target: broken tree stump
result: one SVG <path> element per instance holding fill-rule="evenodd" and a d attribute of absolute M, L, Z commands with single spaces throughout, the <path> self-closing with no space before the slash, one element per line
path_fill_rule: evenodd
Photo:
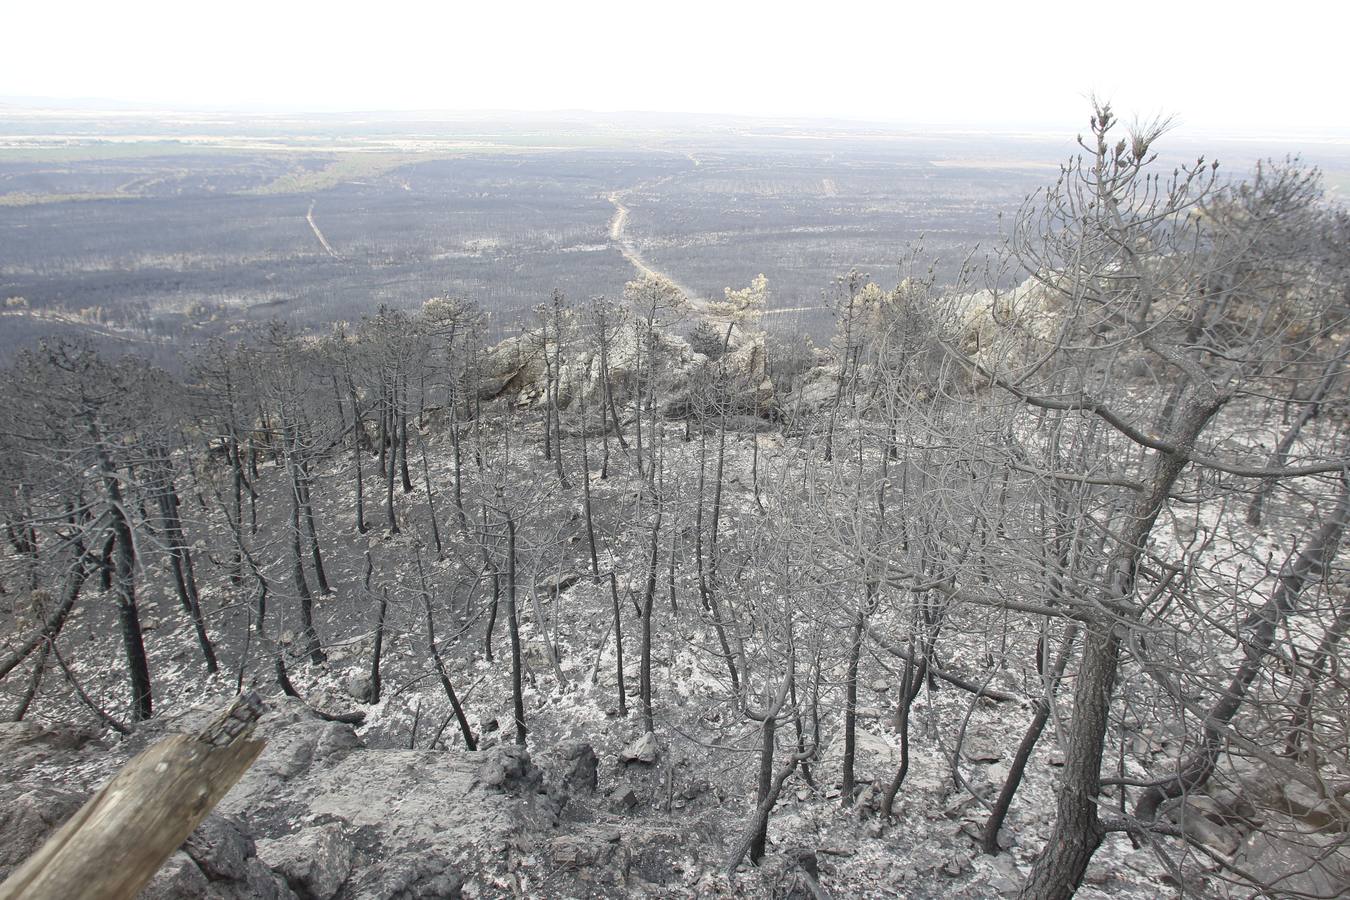
<path fill-rule="evenodd" d="M 265 742 L 249 740 L 264 707 L 256 692 L 238 696 L 224 712 L 197 734 L 181 734 L 162 739 L 131 760 L 0 886 L 0 900 L 62 900 L 79 896 L 91 900 L 133 900 L 166 859 L 177 849 L 258 757 Z"/>

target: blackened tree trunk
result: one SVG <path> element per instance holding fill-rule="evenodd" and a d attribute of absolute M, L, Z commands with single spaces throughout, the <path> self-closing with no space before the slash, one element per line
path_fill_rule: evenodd
<path fill-rule="evenodd" d="M 247 483 L 249 498 L 250 522 L 250 535 L 256 535 L 258 530 L 257 507 L 258 493 L 254 486 L 258 477 L 257 464 L 258 454 L 254 445 L 254 438 L 251 432 L 248 439 L 247 455 L 249 460 L 250 479 Z"/>
<path fill-rule="evenodd" d="M 757 790 L 757 808 L 769 800 L 773 784 L 773 768 L 777 722 L 776 716 L 772 715 L 766 717 L 762 725 L 760 763 Z M 769 818 L 766 814 L 756 823 L 749 849 L 749 855 L 752 862 L 758 864 L 764 855 L 767 839 L 767 829 Z"/>
<path fill-rule="evenodd" d="M 36 696 L 41 684 L 42 678 L 46 670 L 49 656 L 55 637 L 43 640 L 39 648 L 29 680 L 17 706 L 14 711 L 9 717 L 9 721 L 20 722 L 25 718 Z"/>
<path fill-rule="evenodd" d="M 526 745 L 527 731 L 523 693 L 521 644 L 520 639 L 517 602 L 516 531 L 514 519 L 509 514 L 507 518 L 508 543 L 507 601 L 506 612 L 511 648 L 511 674 L 515 732 L 515 744 L 522 746 Z"/>
<path fill-rule="evenodd" d="M 323 595 L 331 595 L 333 592 L 328 582 L 322 559 L 310 491 L 311 478 L 308 468 L 308 462 L 302 462 L 299 467 L 299 480 L 296 486 L 301 505 L 306 534 L 308 539 L 311 558 L 319 591 Z"/>
<path fill-rule="evenodd" d="M 138 611 L 134 578 L 135 554 L 132 527 L 126 516 L 126 504 L 112 457 L 103 442 L 96 423 L 92 416 L 88 419 L 88 427 L 95 444 L 96 453 L 105 490 L 111 531 L 115 539 L 115 571 L 113 579 L 120 627 L 129 674 L 133 722 L 148 719 L 153 711 L 151 681 Z"/>
<path fill-rule="evenodd" d="M 114 557 L 117 540 L 116 531 L 109 528 L 100 556 L 100 587 L 103 592 L 110 592 L 113 587 L 115 570 Z"/>
<path fill-rule="evenodd" d="M 402 378 L 398 401 L 396 405 L 398 417 L 397 422 L 397 432 L 399 448 L 400 474 L 404 493 L 410 493 L 415 489 L 410 478 L 408 462 L 408 442 L 407 377 L 405 373 Z"/>
<path fill-rule="evenodd" d="M 1224 741 L 1224 730 L 1238 711 L 1251 685 L 1262 669 L 1277 632 L 1294 609 L 1308 583 L 1323 577 L 1338 552 L 1350 512 L 1350 480 L 1343 480 L 1339 502 L 1330 519 L 1313 533 L 1298 556 L 1285 564 L 1274 592 L 1243 624 L 1242 662 L 1227 687 L 1205 716 L 1203 741 L 1184 762 L 1175 776 L 1144 791 L 1135 807 L 1135 817 L 1146 822 L 1155 818 L 1161 804 L 1203 787 L 1213 772 Z"/>
<path fill-rule="evenodd" d="M 82 587 L 89 573 L 88 561 L 82 552 L 66 576 L 60 600 L 55 610 L 50 613 L 42 625 L 34 629 L 19 642 L 18 646 L 7 652 L 5 656 L 0 658 L 0 679 L 4 678 L 30 654 L 58 634 L 78 599 Z"/>
<path fill-rule="evenodd" d="M 855 611 L 848 656 L 845 690 L 844 744 L 842 762 L 841 806 L 848 807 L 852 805 L 856 789 L 855 774 L 857 699 L 857 684 L 862 645 L 868 618 L 877 601 L 877 584 L 869 580 L 866 586 L 866 599 Z"/>
<path fill-rule="evenodd" d="M 769 818 L 780 794 L 783 785 L 797 767 L 815 755 L 815 744 L 798 752 L 774 775 L 773 766 L 777 722 L 795 679 L 795 656 L 789 651 L 787 671 L 774 697 L 762 711 L 755 710 L 747 705 L 745 711 L 748 717 L 762 722 L 761 745 L 756 809 L 748 827 L 728 858 L 726 871 L 733 872 L 748 851 L 756 864 L 761 859 L 766 847 Z"/>
<path fill-rule="evenodd" d="M 581 450 L 583 466 L 582 476 L 584 511 L 593 583 L 599 584 L 602 578 L 598 562 L 598 553 L 591 492 L 588 447 L 587 412 L 584 391 L 579 393 L 580 412 L 582 423 L 582 433 Z M 616 580 L 612 571 L 608 579 L 610 585 L 612 600 L 613 628 L 616 642 L 617 707 L 620 716 L 627 716 L 625 680 L 623 664 L 623 645 L 621 613 Z M 604 411 L 602 407 L 602 428 Z"/>
<path fill-rule="evenodd" d="M 379 424 L 377 438 L 379 471 L 381 479 L 385 478 L 389 470 L 388 456 L 390 439 L 389 434 L 390 411 L 392 404 L 386 376 L 386 380 L 382 385 L 379 406 Z"/>
<path fill-rule="evenodd" d="M 384 443 L 382 443 L 382 465 L 386 465 L 383 471 L 385 482 L 385 502 L 387 521 L 390 532 L 394 534 L 400 534 L 400 529 L 394 507 L 394 489 L 396 465 L 397 445 L 393 449 L 392 454 L 387 456 L 383 451 Z M 393 408 L 391 403 L 385 418 L 389 422 L 393 422 Z M 392 427 L 386 430 L 397 433 Z"/>
<path fill-rule="evenodd" d="M 1287 461 L 1288 455 L 1301 434 L 1304 427 L 1317 416 L 1322 403 L 1342 373 L 1345 360 L 1350 353 L 1350 338 L 1346 338 L 1337 353 L 1327 361 L 1321 377 L 1311 394 L 1303 403 L 1298 415 L 1286 430 L 1269 458 L 1268 467 L 1273 468 L 1283 467 Z M 1246 512 L 1246 520 L 1249 525 L 1260 526 L 1265 502 L 1274 486 L 1276 480 L 1268 478 L 1260 481 Z"/>
<path fill-rule="evenodd" d="M 336 373 L 331 373 L 330 378 L 340 434 L 347 432 L 343 398 Z M 356 433 L 352 433 L 353 440 Z"/>
<path fill-rule="evenodd" d="M 1056 822 L 1050 838 L 1019 895 L 1024 900 L 1040 899 L 1067 900 L 1075 893 L 1094 854 L 1106 833 L 1098 815 L 1101 764 L 1112 696 L 1117 675 L 1120 638 L 1116 629 L 1095 623 L 1087 630 L 1083 658 L 1078 669 L 1073 718 L 1068 729 L 1064 771 L 1056 806 Z"/>
<path fill-rule="evenodd" d="M 444 553 L 430 479 L 429 468 L 425 444 L 419 432 L 419 447 L 424 478 L 424 486 L 430 524 L 438 561 L 444 558 Z"/>
<path fill-rule="evenodd" d="M 463 452 L 460 446 L 460 426 L 458 381 L 452 381 L 450 393 L 445 401 L 445 406 L 450 412 L 450 443 L 455 462 L 455 514 L 459 519 L 459 530 L 468 538 L 468 515 L 464 509 L 464 467 Z"/>
<path fill-rule="evenodd" d="M 500 605 L 500 574 L 493 568 L 489 577 L 492 593 L 488 611 L 488 619 L 484 631 L 484 657 L 490 663 L 495 661 L 492 643 Z"/>
<path fill-rule="evenodd" d="M 371 668 L 370 681 L 371 679 L 370 703 L 378 703 L 380 698 L 382 689 L 381 666 L 384 632 L 389 597 L 387 587 L 381 591 L 381 596 L 377 611 L 377 618 L 372 649 Z"/>
<path fill-rule="evenodd" d="M 925 682 L 928 660 L 926 655 L 916 661 L 911 639 L 911 653 L 905 661 L 905 667 L 900 686 L 900 698 L 896 716 L 896 725 L 900 740 L 900 761 L 895 775 L 884 793 L 880 811 L 883 818 L 889 818 L 893 815 L 895 799 L 907 776 L 910 758 L 909 746 L 910 723 L 913 704 Z"/>
<path fill-rule="evenodd" d="M 469 529 L 463 498 L 463 472 L 461 438 L 461 428 L 456 405 L 452 398 L 450 405 L 450 412 L 452 419 L 450 429 L 453 455 L 454 475 L 454 502 L 462 533 L 467 537 Z"/>
<path fill-rule="evenodd" d="M 17 722 L 23 720 L 37 694 L 54 643 L 74 606 L 87 572 L 82 547 L 66 580 L 61 600 L 56 609 L 47 615 L 44 624 L 28 635 L 21 644 L 0 661 L 0 678 L 4 677 L 32 653 L 37 647 L 37 657 L 26 689 L 10 720 Z"/>
<path fill-rule="evenodd" d="M 555 469 L 561 485 L 565 488 L 569 487 L 564 464 L 559 397 L 562 377 L 561 358 L 563 335 L 563 318 L 564 298 L 561 291 L 555 290 L 552 300 L 553 334 L 553 353 L 551 363 L 548 367 L 549 379 L 548 401 L 549 409 L 549 420 L 553 431 L 554 457 Z M 548 355 L 547 343 L 545 349 L 546 359 Z"/>
<path fill-rule="evenodd" d="M 169 556 L 172 579 L 181 604 L 192 622 L 208 673 L 215 673 L 218 669 L 217 659 L 205 625 L 190 551 L 181 522 L 179 497 L 174 486 L 170 460 L 166 451 L 161 448 L 155 451 L 159 473 L 159 483 L 156 487 L 156 502 L 159 508 L 163 538 Z"/>
<path fill-rule="evenodd" d="M 736 661 L 728 639 L 726 625 L 716 586 L 713 582 L 715 571 L 710 560 L 706 556 L 704 536 L 704 497 L 707 462 L 707 447 L 706 434 L 700 429 L 700 448 L 695 521 L 695 557 L 701 603 L 705 611 L 710 612 L 715 632 L 718 638 L 722 655 L 728 670 L 733 695 L 740 693 L 740 680 Z"/>
<path fill-rule="evenodd" d="M 644 728 L 648 733 L 654 731 L 652 665 L 652 622 L 657 576 L 660 531 L 662 522 L 664 504 L 658 496 L 653 496 L 656 508 L 649 545 L 647 575 L 641 609 L 641 629 L 640 693 Z"/>
<path fill-rule="evenodd" d="M 362 454 L 362 439 L 364 428 L 357 394 L 354 383 L 348 378 L 348 395 L 353 414 L 353 428 L 352 451 L 355 476 L 355 521 L 358 533 L 364 534 L 368 531 L 364 516 L 364 484 Z"/>
<path fill-rule="evenodd" d="M 1296 756 L 1303 752 L 1311 754 L 1314 744 L 1312 706 L 1317 685 L 1326 674 L 1339 644 L 1350 631 L 1350 597 L 1342 601 L 1341 607 L 1331 627 L 1323 635 L 1308 666 L 1303 687 L 1296 703 L 1285 748 L 1286 756 Z"/>
<path fill-rule="evenodd" d="M 863 276 L 852 270 L 846 277 L 847 299 L 839 309 L 843 322 L 842 344 L 839 355 L 839 371 L 836 382 L 836 392 L 831 408 L 825 441 L 824 460 L 828 462 L 833 459 L 834 435 L 843 398 L 845 386 L 850 377 L 850 361 L 856 361 L 858 349 L 855 345 L 854 329 L 857 322 L 857 310 L 859 291 L 863 282 Z"/>
<path fill-rule="evenodd" d="M 601 301 L 592 306 L 599 354 L 600 375 L 603 394 L 600 415 L 605 458 L 601 468 L 601 478 L 607 478 L 608 451 L 608 433 L 611 422 L 621 448 L 626 451 L 627 447 L 614 398 L 613 385 L 609 361 L 609 353 L 611 338 L 611 308 Z"/>
<path fill-rule="evenodd" d="M 1043 731 L 1049 720 L 1056 689 L 1069 660 L 1077 637 L 1078 627 L 1076 623 L 1071 623 L 1066 631 L 1061 649 L 1046 680 L 1046 696 L 1035 701 L 1033 717 L 1018 746 L 1006 777 L 981 834 L 981 848 L 986 854 L 995 855 L 1000 851 L 998 836 L 1024 775 L 1026 766 Z"/>
<path fill-rule="evenodd" d="M 1132 624 L 1138 613 L 1134 600 L 1137 571 L 1154 524 L 1188 459 L 1186 452 L 1222 404 L 1222 400 L 1210 393 L 1187 401 L 1178 416 L 1173 451 L 1155 451 L 1152 475 L 1147 491 L 1139 497 L 1121 529 L 1120 543 L 1106 563 L 1106 581 L 1102 586 L 1101 608 L 1107 612 L 1096 614 L 1084 626 L 1084 648 L 1075 683 L 1073 715 L 1066 728 L 1065 761 L 1056 806 L 1056 820 L 1050 836 L 1019 896 L 1024 900 L 1066 900 L 1076 891 L 1091 859 L 1106 833 L 1098 814 L 1102 761 L 1114 687 L 1117 679 L 1123 619 Z"/>
<path fill-rule="evenodd" d="M 442 658 L 437 648 L 430 594 L 419 554 L 417 564 L 422 586 L 422 595 L 429 650 L 432 656 L 434 665 L 458 723 L 467 749 L 471 751 L 476 750 L 476 741 L 463 710 L 462 705 L 455 691 Z"/>
<path fill-rule="evenodd" d="M 313 622 L 313 598 L 304 573 L 301 537 L 301 503 L 298 486 L 299 479 L 295 464 L 292 460 L 291 511 L 290 519 L 292 570 L 293 582 L 300 605 L 300 615 L 305 644 L 305 650 L 314 664 L 322 664 L 326 659 L 326 655 L 322 649 L 318 635 Z"/>
<path fill-rule="evenodd" d="M 245 479 L 240 444 L 237 434 L 231 424 L 227 442 L 227 453 L 231 469 L 231 503 L 228 514 L 233 517 L 234 526 L 242 532 L 243 492 Z M 231 582 L 237 585 L 243 583 L 243 563 L 242 554 L 237 547 L 231 550 L 230 576 Z"/>

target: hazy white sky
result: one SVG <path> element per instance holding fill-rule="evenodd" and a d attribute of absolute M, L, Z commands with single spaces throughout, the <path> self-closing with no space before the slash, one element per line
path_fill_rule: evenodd
<path fill-rule="evenodd" d="M 1350 5 L 1343 0 L 1215 3 L 1206 0 L 988 3 L 930 0 L 921 3 L 820 0 L 816 2 L 515 2 L 282 0 L 205 3 L 195 0 L 68 0 L 64 3 L 15 1 L 2 14 L 8 39 L 0 61 L 0 96 L 103 98 L 171 105 L 331 110 L 398 109 L 644 110 L 842 117 L 920 123 L 1080 125 L 1089 91 L 1108 97 L 1123 114 L 1175 114 L 1190 128 L 1261 132 L 1299 128 L 1350 129 L 1344 91 L 1350 81 L 1343 61 L 1350 38 Z"/>

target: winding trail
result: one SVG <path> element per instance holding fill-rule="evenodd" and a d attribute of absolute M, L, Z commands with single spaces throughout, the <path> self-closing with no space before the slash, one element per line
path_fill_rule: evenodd
<path fill-rule="evenodd" d="M 625 197 L 640 187 L 656 185 L 669 180 L 671 175 L 657 180 L 621 190 L 611 191 L 607 196 L 615 211 L 608 228 L 608 239 L 642 277 L 661 279 L 673 285 L 684 297 L 692 311 L 710 321 L 724 324 L 727 320 L 725 316 L 713 314 L 709 307 L 709 299 L 700 295 L 668 273 L 655 268 L 645 259 L 627 230 L 631 211 L 624 201 Z M 773 308 L 764 310 L 759 314 L 764 317 L 820 311 L 829 308 L 822 305 L 811 305 L 786 308 Z M 696 169 L 702 162 L 691 153 L 683 153 Z M 825 186 L 830 193 L 834 186 L 830 183 Z"/>
<path fill-rule="evenodd" d="M 616 210 L 609 226 L 609 239 L 641 276 L 664 280 L 675 286 L 684 296 L 691 308 L 702 314 L 707 314 L 707 300 L 669 274 L 652 267 L 643 256 L 633 240 L 627 233 L 627 226 L 631 211 L 622 199 L 630 191 L 612 191 L 607 198 Z"/>
<path fill-rule="evenodd" d="M 337 253 L 328 241 L 320 229 L 314 217 L 314 213 L 315 201 L 312 200 L 307 213 L 306 219 L 312 231 L 326 252 L 334 259 L 342 259 L 341 255 Z"/>

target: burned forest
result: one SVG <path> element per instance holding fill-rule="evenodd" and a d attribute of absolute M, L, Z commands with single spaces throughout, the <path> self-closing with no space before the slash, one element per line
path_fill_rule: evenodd
<path fill-rule="evenodd" d="M 216 897 L 1337 897 L 1350 890 L 1350 550 L 1350 217 L 1313 164 L 1285 157 L 1236 171 L 1202 156 L 1174 162 L 1162 125 L 1125 126 L 1098 103 L 1075 151 L 990 230 L 1000 238 L 979 248 L 913 243 L 893 276 L 851 268 L 814 287 L 819 339 L 771 324 L 776 282 L 755 270 L 711 296 L 650 267 L 627 229 L 628 194 L 609 196 L 583 226 L 614 234 L 615 291 L 529 284 L 535 305 L 510 323 L 458 292 L 365 308 L 345 292 L 343 321 L 247 320 L 143 353 L 136 344 L 71 332 L 17 342 L 1 375 L 0 732 L 0 897 L 40 896 L 23 862 L 109 778 L 175 735 L 251 732 L 264 743 L 184 826 L 126 895 Z M 702 283 L 752 255 L 681 269 L 687 245 L 663 259 Z"/>

